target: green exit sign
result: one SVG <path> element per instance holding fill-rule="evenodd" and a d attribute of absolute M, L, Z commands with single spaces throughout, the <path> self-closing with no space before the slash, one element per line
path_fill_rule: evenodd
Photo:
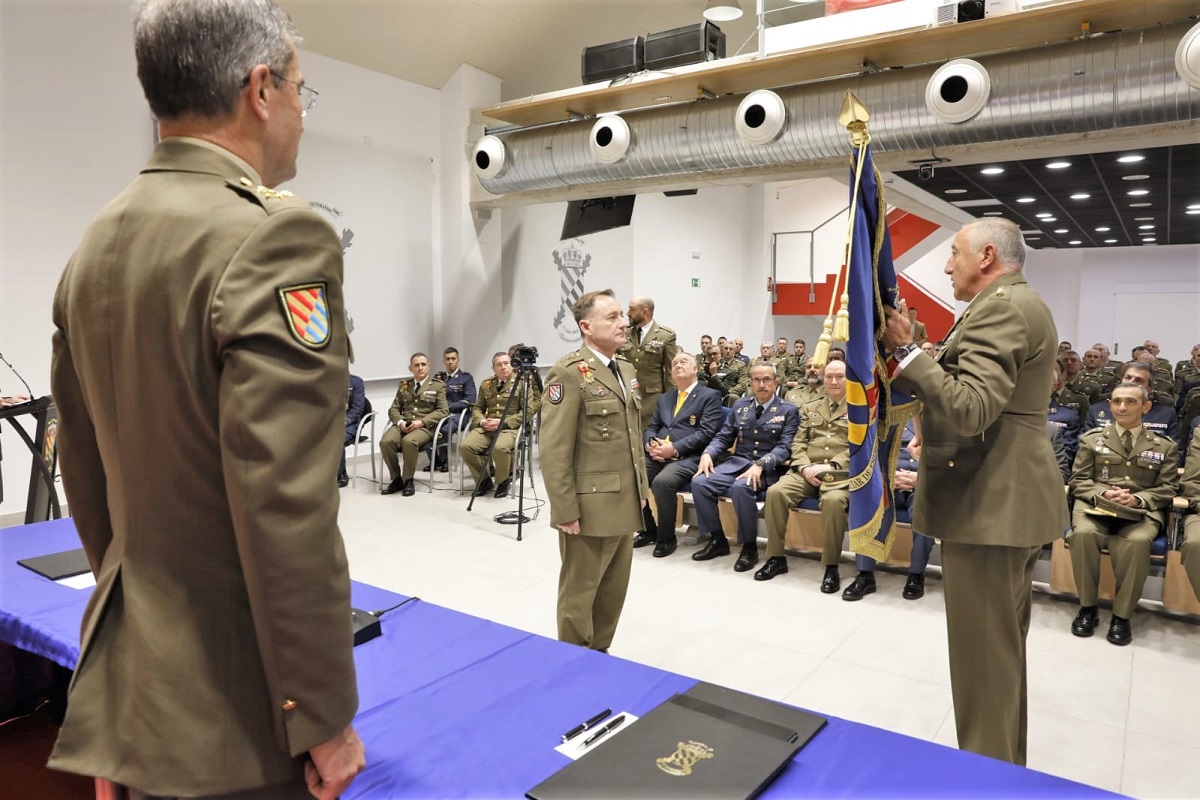
<path fill-rule="evenodd" d="M 691 284 L 692 288 L 700 288 L 700 278 L 691 278 Z"/>

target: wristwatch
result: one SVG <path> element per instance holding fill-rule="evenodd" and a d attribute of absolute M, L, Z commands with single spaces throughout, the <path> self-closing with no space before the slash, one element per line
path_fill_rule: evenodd
<path fill-rule="evenodd" d="M 919 344 L 911 343 L 897 347 L 893 354 L 894 359 L 898 363 L 902 362 L 914 352 L 920 350 Z"/>

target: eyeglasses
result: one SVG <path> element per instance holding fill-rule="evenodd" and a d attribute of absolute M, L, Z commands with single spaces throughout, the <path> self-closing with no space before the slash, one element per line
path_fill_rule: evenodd
<path fill-rule="evenodd" d="M 277 79 L 291 84 L 296 85 L 302 108 L 301 114 L 303 118 L 315 105 L 319 93 L 305 84 L 290 79 L 271 69 L 270 74 Z M 248 75 L 242 81 L 242 88 L 249 84 L 250 76 Z"/>
<path fill-rule="evenodd" d="M 278 79 L 292 84 L 296 86 L 301 101 L 302 109 L 301 115 L 305 117 L 310 110 L 314 107 L 319 93 L 305 84 L 290 79 L 272 70 L 271 74 Z"/>

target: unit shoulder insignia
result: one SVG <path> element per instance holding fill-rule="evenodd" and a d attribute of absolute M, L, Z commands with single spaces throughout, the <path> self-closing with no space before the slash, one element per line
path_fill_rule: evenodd
<path fill-rule="evenodd" d="M 292 285 L 279 288 L 277 293 L 286 327 L 294 340 L 310 349 L 319 350 L 327 346 L 331 339 L 331 325 L 326 295 L 327 284 L 323 281 Z"/>

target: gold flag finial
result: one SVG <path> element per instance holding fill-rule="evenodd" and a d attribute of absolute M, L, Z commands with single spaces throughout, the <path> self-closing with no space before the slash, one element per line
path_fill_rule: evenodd
<path fill-rule="evenodd" d="M 852 91 L 847 90 L 838 118 L 839 124 L 843 125 L 850 132 L 852 144 L 856 147 L 862 146 L 868 139 L 866 131 L 868 122 L 870 118 L 870 111 L 856 96 Z"/>

